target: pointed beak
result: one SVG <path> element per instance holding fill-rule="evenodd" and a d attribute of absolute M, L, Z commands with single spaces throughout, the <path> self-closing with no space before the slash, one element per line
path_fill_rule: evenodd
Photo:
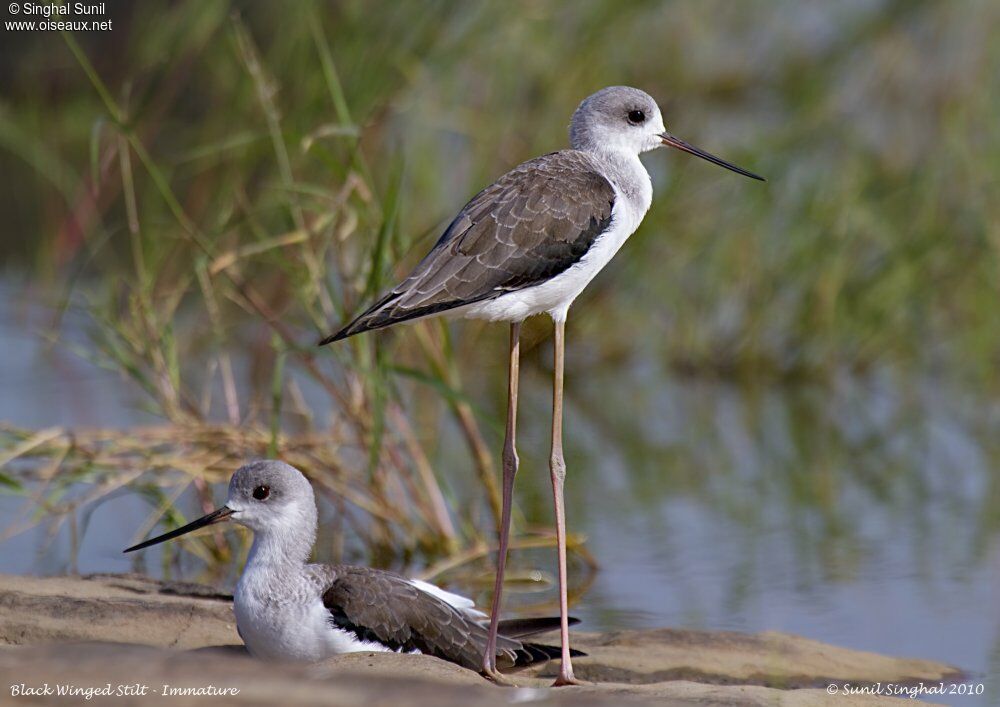
<path fill-rule="evenodd" d="M 126 553 L 146 548 L 180 536 L 206 526 L 226 521 L 236 511 L 224 506 L 184 526 L 152 539 L 143 542 L 126 549 L 122 552 Z"/>
<path fill-rule="evenodd" d="M 659 134 L 660 138 L 664 144 L 694 155 L 720 166 L 750 178 L 761 181 L 766 181 L 765 178 L 741 168 L 737 166 L 700 149 L 666 132 Z"/>

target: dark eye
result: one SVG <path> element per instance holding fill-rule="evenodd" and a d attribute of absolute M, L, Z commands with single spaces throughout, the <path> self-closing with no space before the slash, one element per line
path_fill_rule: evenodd
<path fill-rule="evenodd" d="M 627 114 L 627 118 L 630 123 L 637 125 L 643 123 L 646 119 L 644 111 L 640 110 L 632 110 Z"/>
<path fill-rule="evenodd" d="M 262 485 L 255 488 L 252 493 L 253 497 L 257 500 L 264 500 L 268 498 L 270 493 L 270 486 Z"/>

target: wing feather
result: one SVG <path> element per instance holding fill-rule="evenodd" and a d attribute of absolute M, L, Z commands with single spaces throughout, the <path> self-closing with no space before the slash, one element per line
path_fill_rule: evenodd
<path fill-rule="evenodd" d="M 478 621 L 434 595 L 422 590 L 406 579 L 392 573 L 367 568 L 339 567 L 335 577 L 323 593 L 323 601 L 335 626 L 352 633 L 361 640 L 380 643 L 393 650 L 408 652 L 415 650 L 444 659 L 474 670 L 480 670 L 487 631 Z M 513 665 L 522 646 L 519 641 L 501 636 L 498 640 L 498 652 L 507 664 Z"/>

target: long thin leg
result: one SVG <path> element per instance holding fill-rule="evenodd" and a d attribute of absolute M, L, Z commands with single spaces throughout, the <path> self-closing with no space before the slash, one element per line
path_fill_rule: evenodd
<path fill-rule="evenodd" d="M 503 679 L 495 666 L 498 623 L 500 614 L 504 572 L 507 556 L 514 480 L 518 469 L 518 458 L 516 450 L 516 424 L 519 372 L 519 340 L 521 322 L 511 323 L 507 422 L 502 457 L 503 478 L 501 522 L 499 532 L 499 545 L 495 585 L 492 603 L 490 625 L 483 663 L 483 674 L 495 680 Z"/>
<path fill-rule="evenodd" d="M 552 444 L 550 460 L 550 470 L 553 492 L 555 512 L 558 555 L 558 573 L 560 597 L 561 635 L 561 662 L 559 674 L 553 686 L 558 686 L 581 683 L 574 677 L 571 661 L 568 616 L 567 564 L 564 496 L 564 483 L 566 471 L 562 442 L 563 394 L 564 367 L 565 321 L 555 321 L 552 435 Z"/>

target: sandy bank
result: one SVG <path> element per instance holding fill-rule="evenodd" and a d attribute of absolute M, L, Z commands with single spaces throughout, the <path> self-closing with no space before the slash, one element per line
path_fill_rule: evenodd
<path fill-rule="evenodd" d="M 238 642 L 229 598 L 197 585 L 161 583 L 139 576 L 38 578 L 0 575 L 0 684 L 7 698 L 12 684 L 109 688 L 113 695 L 96 694 L 89 704 L 136 704 L 156 697 L 167 686 L 217 691 L 207 696 L 173 696 L 170 704 L 243 704 L 424 705 L 507 705 L 517 702 L 564 704 L 803 705 L 900 704 L 894 700 L 827 695 L 827 684 L 907 683 L 948 681 L 959 673 L 955 667 L 931 661 L 890 657 L 838 647 L 775 631 L 758 634 L 665 629 L 602 633 L 574 632 L 574 645 L 590 655 L 574 662 L 578 677 L 598 683 L 590 687 L 545 690 L 557 666 L 550 664 L 512 675 L 520 689 L 499 689 L 469 671 L 431 657 L 390 654 L 350 654 L 313 666 L 265 666 L 247 657 Z M 67 704 L 66 698 L 54 694 L 41 697 L 42 702 Z M 237 696 L 217 695 L 219 689 L 239 688 Z"/>

